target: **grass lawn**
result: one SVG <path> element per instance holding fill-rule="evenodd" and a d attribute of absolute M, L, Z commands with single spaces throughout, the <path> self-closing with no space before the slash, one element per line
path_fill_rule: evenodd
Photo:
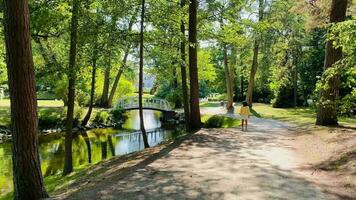
<path fill-rule="evenodd" d="M 255 103 L 254 105 L 253 103 L 253 108 L 252 113 L 257 117 L 277 119 L 278 120 L 292 122 L 301 125 L 313 125 L 315 124 L 316 114 L 315 110 L 311 108 L 274 108 L 270 105 L 266 104 Z M 356 128 L 356 118 L 339 117 L 339 123 L 341 126 L 350 127 Z"/>
<path fill-rule="evenodd" d="M 202 108 L 207 107 L 220 107 L 220 103 L 218 102 L 203 102 L 205 103 L 200 103 L 200 107 L 204 107 Z"/>
<path fill-rule="evenodd" d="M 64 106 L 63 101 L 59 100 L 38 100 L 38 107 L 62 107 Z M 10 107 L 10 100 L 8 99 L 2 99 L 4 100 L 0 100 L 0 108 L 3 108 Z"/>
<path fill-rule="evenodd" d="M 269 118 L 283 121 L 290 122 L 300 125 L 307 126 L 315 126 L 316 114 L 315 109 L 306 107 L 300 108 L 273 108 L 270 104 L 254 103 L 251 111 L 254 116 L 261 118 Z M 340 126 L 356 128 L 356 117 L 339 117 L 339 122 Z M 206 102 L 200 104 L 200 108 L 213 107 L 220 107 L 220 102 Z M 202 122 L 205 123 L 212 115 L 202 115 Z M 235 104 L 235 113 L 238 113 L 240 108 L 241 104 Z M 231 122 L 226 123 L 231 125 Z M 229 127 L 228 125 L 223 127 Z"/>
<path fill-rule="evenodd" d="M 56 100 L 38 100 L 38 110 L 39 116 L 42 114 L 46 115 L 50 114 L 62 116 L 64 117 L 65 116 L 66 108 L 63 103 L 62 101 Z M 11 121 L 10 114 L 10 100 L 6 99 L 4 100 L 0 100 L 0 126 L 9 126 Z M 84 107 L 75 107 L 75 113 L 79 112 L 80 109 L 81 119 L 82 117 L 83 119 L 87 112 L 88 108 Z M 105 109 L 102 109 L 94 108 L 91 116 L 91 120 L 95 118 L 96 114 Z"/>
<path fill-rule="evenodd" d="M 44 182 L 46 190 L 49 194 L 50 194 L 59 189 L 60 188 L 64 188 L 76 180 L 82 179 L 80 178 L 85 176 L 87 173 L 87 169 L 84 167 L 81 168 L 76 168 L 75 167 L 74 172 L 67 176 L 62 176 L 64 175 L 60 174 L 49 176 L 44 178 Z M 13 192 L 9 192 L 3 196 L 0 196 L 0 200 L 9 200 L 13 199 Z"/>

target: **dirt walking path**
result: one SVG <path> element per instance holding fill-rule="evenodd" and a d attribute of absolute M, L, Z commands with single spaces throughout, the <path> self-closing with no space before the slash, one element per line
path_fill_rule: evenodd
<path fill-rule="evenodd" d="M 159 149 L 155 148 L 148 153 L 155 154 L 148 157 L 139 154 L 134 161 L 116 162 L 106 163 L 101 167 L 102 173 L 96 173 L 96 176 L 74 190 L 69 190 L 56 196 L 57 199 L 122 199 L 126 200 L 135 199 L 169 200 L 188 199 L 206 199 L 217 200 L 221 199 L 244 200 L 286 199 L 291 200 L 308 199 L 312 200 L 347 199 L 356 198 L 354 185 L 346 191 L 346 195 L 330 192 L 325 185 L 332 179 L 331 187 L 337 185 L 334 179 L 323 176 L 317 172 L 312 172 L 304 167 L 311 165 L 310 160 L 301 159 L 304 147 L 299 146 L 292 126 L 278 121 L 253 118 L 248 132 L 243 132 L 236 128 L 226 129 L 204 129 L 195 134 Z M 350 184 L 355 184 L 352 179 Z"/>

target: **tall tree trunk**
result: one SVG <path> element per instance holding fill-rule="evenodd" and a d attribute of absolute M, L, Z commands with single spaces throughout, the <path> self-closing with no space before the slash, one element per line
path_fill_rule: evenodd
<path fill-rule="evenodd" d="M 245 65 L 243 63 L 241 59 L 241 65 L 242 69 L 240 77 L 241 79 L 240 85 L 241 89 L 240 91 L 241 99 L 244 99 L 244 86 L 245 88 L 244 83 L 245 79 L 244 78 Z"/>
<path fill-rule="evenodd" d="M 338 125 L 337 111 L 336 106 L 336 101 L 339 95 L 339 90 L 340 78 L 337 74 L 328 80 L 328 89 L 322 90 L 319 101 L 317 111 L 317 117 L 316 124 L 325 126 L 328 125 Z M 345 20 L 348 0 L 332 0 L 330 16 L 330 22 L 333 23 L 341 22 Z M 333 45 L 333 41 L 329 40 L 326 45 L 326 52 L 324 66 L 324 70 L 326 70 L 333 67 L 333 65 L 342 58 L 342 48 L 335 48 Z"/>
<path fill-rule="evenodd" d="M 178 83 L 177 70 L 176 59 L 173 63 L 172 61 L 172 66 L 173 68 L 172 73 L 173 77 L 172 86 L 174 92 L 176 92 L 178 89 Z M 174 105 L 175 109 L 181 108 L 182 106 L 182 102 L 180 98 L 175 98 L 175 100 Z M 180 50 L 178 49 L 177 49 L 178 51 Z"/>
<path fill-rule="evenodd" d="M 197 60 L 197 45 L 198 47 L 197 38 L 197 10 L 198 4 L 197 0 L 190 0 L 189 11 L 189 58 L 190 92 L 190 127 L 192 130 L 196 130 L 200 129 L 202 125 L 200 116 L 199 97 L 199 88 Z"/>
<path fill-rule="evenodd" d="M 298 57 L 299 56 L 295 55 L 294 60 L 293 77 L 293 95 L 294 103 L 293 101 L 294 107 L 297 107 L 298 103 L 298 66 L 297 68 L 298 62 Z"/>
<path fill-rule="evenodd" d="M 89 107 L 86 115 L 83 120 L 81 125 L 85 127 L 90 119 L 93 108 L 94 100 L 95 91 L 96 73 L 96 65 L 97 59 L 95 54 L 92 61 L 92 72 L 91 89 L 90 98 Z"/>
<path fill-rule="evenodd" d="M 116 91 L 119 84 L 120 79 L 123 72 L 126 66 L 127 60 L 129 54 L 130 46 L 132 45 L 128 45 L 125 51 L 122 63 L 116 76 L 109 96 L 107 105 L 109 108 L 112 107 L 112 102 Z"/>
<path fill-rule="evenodd" d="M 225 74 L 226 78 L 227 94 L 228 101 L 226 107 L 228 113 L 232 113 L 234 112 L 233 101 L 233 76 L 231 68 L 232 66 L 232 62 L 230 68 L 228 61 L 227 46 L 225 43 L 223 49 L 224 51 L 224 58 Z"/>
<path fill-rule="evenodd" d="M 259 44 L 259 42 L 261 35 L 262 34 L 258 33 L 254 43 L 253 58 L 252 65 L 250 73 L 248 88 L 246 99 L 247 102 L 250 107 L 252 107 L 253 97 L 253 92 L 255 84 L 255 76 L 257 71 L 258 65 Z M 259 22 L 263 20 L 264 4 L 264 0 L 259 0 Z"/>
<path fill-rule="evenodd" d="M 5 27 L 6 55 L 9 90 L 10 88 L 11 110 L 12 138 L 12 153 L 14 192 L 14 199 L 38 199 L 47 198 L 48 196 L 44 186 L 40 163 L 38 147 L 39 148 L 37 133 L 37 103 L 35 85 L 35 78 L 31 46 L 30 25 L 28 2 L 27 0 L 5 0 L 4 5 L 5 19 L 4 23 Z"/>
<path fill-rule="evenodd" d="M 119 70 L 116 75 L 114 83 L 111 89 L 108 101 L 108 107 L 111 108 L 112 106 L 112 102 L 114 98 L 115 94 L 116 91 L 120 81 L 121 76 L 126 66 L 127 58 L 129 56 L 131 45 L 131 43 L 129 43 L 126 48 L 125 50 L 124 57 L 122 60 L 121 66 Z M 136 13 L 138 12 L 139 8 L 137 11 L 132 17 L 131 17 L 127 31 L 131 33 L 132 27 L 134 25 L 136 17 Z"/>
<path fill-rule="evenodd" d="M 105 69 L 104 76 L 104 81 L 103 90 L 101 98 L 100 105 L 102 107 L 108 107 L 108 100 L 109 92 L 110 82 L 111 64 L 111 56 L 109 52 L 109 59 L 108 64 Z"/>
<path fill-rule="evenodd" d="M 253 93 L 255 82 L 255 76 L 257 71 L 258 63 L 258 59 L 259 45 L 257 41 L 256 40 L 254 44 L 253 57 L 252 66 L 251 68 L 249 80 L 247 91 L 247 93 L 246 100 L 249 106 L 252 106 L 253 98 Z"/>
<path fill-rule="evenodd" d="M 140 124 L 140 128 L 142 133 L 144 145 L 145 148 L 149 148 L 149 147 L 146 130 L 145 130 L 143 114 L 143 97 L 142 99 L 143 93 L 143 56 L 144 32 L 144 28 L 145 8 L 145 0 L 142 0 L 141 20 L 140 29 L 140 47 L 139 52 L 140 56 L 139 73 L 139 108 Z"/>
<path fill-rule="evenodd" d="M 181 62 L 181 69 L 182 89 L 182 93 L 183 99 L 184 111 L 186 126 L 186 130 L 189 130 L 190 125 L 190 121 L 189 119 L 190 115 L 189 106 L 189 101 L 187 84 L 187 80 L 186 63 L 186 47 L 185 42 L 186 44 L 185 29 L 184 16 L 182 16 L 181 23 L 181 33 L 182 37 L 180 46 Z M 184 8 L 185 4 L 185 0 L 181 0 L 180 4 L 181 8 Z"/>
<path fill-rule="evenodd" d="M 233 85 L 232 84 L 233 96 L 233 100 L 235 101 L 239 94 L 238 93 L 238 83 L 236 77 L 237 77 L 237 73 L 236 69 L 238 64 L 237 63 L 237 49 L 233 44 L 231 51 L 231 56 L 232 54 L 231 60 L 231 64 L 232 62 L 230 69 L 230 73 L 232 77 L 232 81 Z"/>
<path fill-rule="evenodd" d="M 68 78 L 69 82 L 68 87 L 68 102 L 67 111 L 66 124 L 65 147 L 65 157 L 63 174 L 66 175 L 73 171 L 72 154 L 72 140 L 73 118 L 74 113 L 75 91 L 76 69 L 77 40 L 77 35 L 78 23 L 80 4 L 80 0 L 73 0 L 72 16 L 71 23 L 70 45 L 69 60 Z"/>

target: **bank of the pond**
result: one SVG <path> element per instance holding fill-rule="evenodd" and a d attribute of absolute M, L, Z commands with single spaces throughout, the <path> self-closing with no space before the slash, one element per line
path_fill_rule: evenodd
<path fill-rule="evenodd" d="M 49 176 L 44 178 L 45 186 L 50 195 L 51 196 L 68 192 L 75 190 L 82 186 L 90 183 L 95 180 L 101 180 L 100 174 L 106 171 L 113 166 L 117 166 L 123 170 L 127 168 L 131 167 L 153 156 L 160 151 L 165 148 L 171 145 L 175 145 L 176 146 L 182 141 L 190 135 L 188 134 L 180 134 L 176 136 L 176 137 L 160 143 L 148 149 L 144 149 L 123 155 L 110 158 L 88 166 L 75 167 L 74 172 L 67 176 L 63 176 L 60 174 Z M 3 196 L 0 196 L 0 200 L 9 200 L 13 199 L 13 194 L 14 193 L 10 192 Z"/>
<path fill-rule="evenodd" d="M 124 128 L 119 130 L 110 128 L 102 129 L 94 129 L 87 131 L 80 131 L 74 134 L 73 143 L 73 164 L 76 169 L 80 169 L 105 160 L 135 152 L 143 149 L 142 135 L 139 131 L 139 120 L 138 111 L 129 111 L 128 118 L 122 126 Z M 47 179 L 52 180 L 52 176 L 60 175 L 64 164 L 64 136 L 62 133 L 56 134 L 53 133 L 45 136 L 40 136 L 40 155 L 42 172 Z M 182 134 L 180 127 L 166 127 L 162 128 L 162 124 L 160 120 L 161 113 L 156 111 L 149 111 L 144 111 L 145 123 L 148 135 L 148 142 L 152 147 L 163 142 L 173 139 Z M 7 142 L 0 145 L 0 196 L 12 190 L 11 142 Z"/>

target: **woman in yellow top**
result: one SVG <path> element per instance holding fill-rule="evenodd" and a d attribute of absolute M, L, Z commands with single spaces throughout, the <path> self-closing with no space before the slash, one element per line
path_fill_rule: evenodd
<path fill-rule="evenodd" d="M 242 118 L 241 124 L 242 126 L 242 132 L 244 129 L 244 124 L 245 126 L 245 131 L 247 131 L 248 120 L 250 115 L 250 110 L 248 105 L 247 102 L 243 102 L 243 104 L 240 110 L 240 114 Z"/>

